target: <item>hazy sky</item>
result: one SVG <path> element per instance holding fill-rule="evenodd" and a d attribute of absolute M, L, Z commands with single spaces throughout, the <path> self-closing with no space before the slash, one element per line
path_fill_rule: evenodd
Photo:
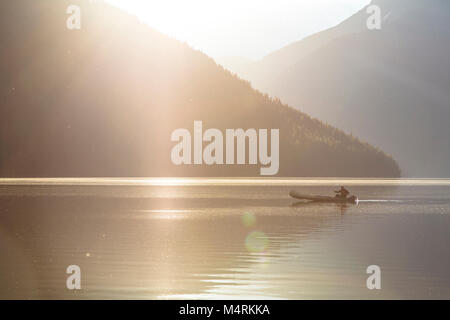
<path fill-rule="evenodd" d="M 195 48 L 203 51 L 212 57 L 239 56 L 256 59 L 308 35 L 337 24 L 370 2 L 369 0 L 203 0 L 107 0 L 138 16 L 149 25 L 180 40 L 185 41 Z"/>

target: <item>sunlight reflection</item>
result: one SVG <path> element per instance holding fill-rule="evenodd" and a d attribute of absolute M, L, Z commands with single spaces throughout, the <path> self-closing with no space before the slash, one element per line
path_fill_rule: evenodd
<path fill-rule="evenodd" d="M 186 210 L 166 209 L 157 209 L 151 210 L 153 209 L 150 209 L 146 210 L 135 210 L 135 212 L 142 213 L 152 213 L 151 218 L 162 219 L 172 220 L 179 219 L 183 219 L 186 213 L 191 212 L 191 210 Z"/>
<path fill-rule="evenodd" d="M 78 185 L 82 186 L 97 185 L 114 186 L 112 185 L 125 186 L 208 186 L 233 186 L 237 185 L 246 186 L 250 186 L 259 185 L 264 186 L 268 185 L 272 186 L 276 185 L 291 186 L 299 185 L 306 186 L 351 185 L 349 186 L 364 185 L 393 186 L 450 186 L 450 179 L 377 179 L 355 178 L 0 178 L 0 185 Z"/>

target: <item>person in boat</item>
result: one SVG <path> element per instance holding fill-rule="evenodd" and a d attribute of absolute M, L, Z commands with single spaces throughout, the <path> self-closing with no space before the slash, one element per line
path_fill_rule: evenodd
<path fill-rule="evenodd" d="M 336 197 L 337 198 L 341 198 L 346 199 L 347 197 L 350 193 L 344 186 L 341 186 L 339 190 L 333 192 L 337 193 L 336 194 L 335 198 Z"/>

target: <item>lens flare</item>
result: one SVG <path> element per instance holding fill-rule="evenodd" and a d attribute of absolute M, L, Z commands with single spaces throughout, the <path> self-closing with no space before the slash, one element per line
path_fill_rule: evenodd
<path fill-rule="evenodd" d="M 241 218 L 241 220 L 244 226 L 246 227 L 250 227 L 254 226 L 256 222 L 256 218 L 254 214 L 250 212 L 245 212 Z"/>
<path fill-rule="evenodd" d="M 247 236 L 245 242 L 246 247 L 249 252 L 263 252 L 266 248 L 268 244 L 268 239 L 265 233 L 260 231 L 254 231 Z"/>

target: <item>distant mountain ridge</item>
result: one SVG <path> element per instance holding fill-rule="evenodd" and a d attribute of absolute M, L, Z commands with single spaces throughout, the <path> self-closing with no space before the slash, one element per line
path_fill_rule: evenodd
<path fill-rule="evenodd" d="M 259 176 L 259 165 L 223 166 L 207 165 L 176 166 L 171 161 L 171 133 L 178 128 L 192 129 L 194 120 L 202 120 L 205 128 L 257 128 L 280 129 L 280 176 L 340 176 L 397 177 L 401 174 L 395 161 L 381 151 L 313 118 L 259 92 L 218 65 L 209 57 L 140 23 L 138 19 L 112 6 L 87 0 L 76 1 L 81 6 L 82 14 L 81 30 L 67 30 L 66 25 L 66 8 L 75 1 L 30 0 L 16 0 L 0 2 L 0 36 L 2 40 L 0 51 L 0 135 L 0 177 L 10 177 L 177 176 Z"/>
<path fill-rule="evenodd" d="M 450 177 L 450 145 L 447 140 L 450 135 L 450 130 L 447 123 L 450 118 L 450 33 L 450 0 L 373 0 L 370 5 L 377 5 L 381 8 L 382 30 L 368 30 L 366 26 L 368 15 L 365 8 L 337 26 L 311 36 L 287 46 L 254 63 L 239 66 L 227 65 L 229 69 L 251 82 L 254 87 L 277 97 L 297 108 L 360 137 L 390 153 L 398 160 L 404 175 L 412 177 Z"/>

